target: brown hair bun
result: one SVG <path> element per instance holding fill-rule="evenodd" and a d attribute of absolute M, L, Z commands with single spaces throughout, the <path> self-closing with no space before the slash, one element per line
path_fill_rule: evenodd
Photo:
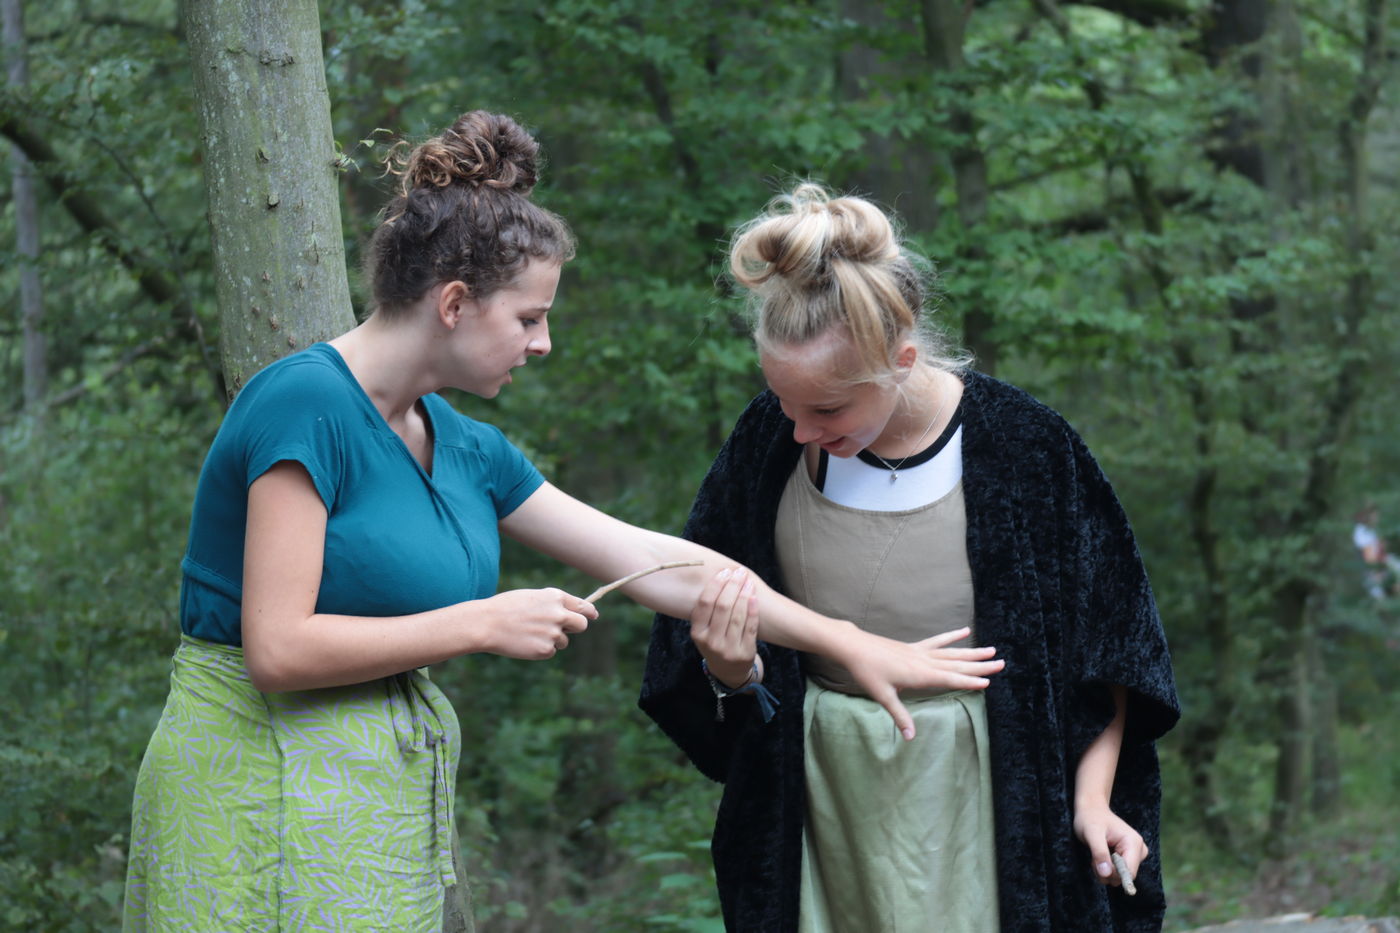
<path fill-rule="evenodd" d="M 401 156 L 406 142 L 390 153 L 389 170 L 399 176 L 400 192 L 387 205 L 365 253 L 365 275 L 377 309 L 390 318 L 403 312 L 439 282 L 462 281 L 475 298 L 483 298 L 514 282 L 532 259 L 563 263 L 574 257 L 574 238 L 562 218 L 532 202 L 530 195 L 539 175 L 539 144 L 511 117 L 477 110 L 461 115 L 449 128 Z"/>
<path fill-rule="evenodd" d="M 427 140 L 413 149 L 400 173 L 403 193 L 407 195 L 414 188 L 444 188 L 455 185 L 471 188 L 486 187 L 513 190 L 528 196 L 537 182 L 538 143 L 510 116 L 477 110 L 462 115 L 442 134 Z"/>

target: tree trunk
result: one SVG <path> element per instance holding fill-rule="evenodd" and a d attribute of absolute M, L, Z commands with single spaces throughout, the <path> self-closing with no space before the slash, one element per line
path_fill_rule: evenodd
<path fill-rule="evenodd" d="M 613 811 L 626 797 L 626 780 L 619 774 L 617 733 L 611 730 L 579 730 L 564 737 L 561 755 L 562 775 L 558 787 L 556 809 L 567 821 L 559 830 L 567 833 L 569 862 L 581 885 L 574 894 L 587 899 L 595 881 L 616 870 L 616 853 L 609 841 L 609 822 Z M 591 625 L 586 638 L 576 639 L 565 654 L 565 664 L 573 682 L 566 695 L 563 714 L 582 722 L 606 722 L 611 711 L 601 704 L 609 704 L 609 692 L 598 686 L 616 676 L 617 662 L 616 628 L 619 621 L 613 620 Z"/>
<path fill-rule="evenodd" d="M 1202 620 L 1211 650 L 1213 676 L 1208 679 L 1211 697 L 1208 714 L 1190 717 L 1183 725 L 1183 739 L 1179 744 L 1189 770 L 1194 801 L 1210 839 L 1223 851 L 1232 852 L 1238 850 L 1227 807 L 1222 799 L 1216 781 L 1216 766 L 1219 752 L 1236 707 L 1235 673 L 1233 608 L 1220 553 L 1220 538 L 1214 515 L 1219 476 L 1215 467 L 1209 421 L 1196 421 L 1194 441 L 1198 465 L 1192 483 L 1188 512 L 1191 535 L 1203 575 Z M 1193 411 L 1204 414 L 1210 411 L 1197 381 L 1189 387 Z M 1182 359 L 1190 359 L 1190 353 L 1181 348 Z"/>
<path fill-rule="evenodd" d="M 1341 762 L 1338 744 L 1338 691 L 1335 683 L 1327 672 L 1326 653 L 1323 649 L 1324 640 L 1318 632 L 1311 640 L 1309 663 L 1312 684 L 1313 722 L 1313 738 L 1311 746 L 1311 807 L 1314 815 L 1325 818 L 1333 818 L 1338 814 L 1341 804 Z"/>
<path fill-rule="evenodd" d="M 1376 309 L 1371 265 L 1362 260 L 1348 277 L 1345 300 L 1338 315 L 1339 357 L 1349 363 L 1340 367 L 1330 395 L 1324 398 L 1320 429 L 1309 447 L 1312 452 L 1304 492 L 1289 524 L 1295 528 L 1312 528 L 1315 542 L 1323 539 L 1325 517 L 1334 512 L 1336 478 L 1341 466 L 1342 441 L 1361 395 L 1366 372 L 1362 325 Z M 1378 101 L 1387 59 L 1386 26 L 1387 0 L 1366 0 L 1362 67 L 1346 109 L 1337 127 L 1344 171 L 1344 189 L 1341 214 L 1345 217 L 1347 245 L 1356 257 L 1370 254 L 1375 240 L 1368 216 L 1366 144 L 1370 118 Z M 1284 587 L 1279 595 L 1285 607 L 1282 630 L 1294 647 L 1291 686 L 1304 691 L 1284 706 L 1285 722 L 1280 742 L 1279 769 L 1270 829 L 1275 847 L 1285 841 L 1292 824 L 1292 815 L 1303 801 L 1307 746 L 1299 744 L 1309 733 L 1298 734 L 1312 725 L 1307 695 L 1308 679 L 1298 680 L 1299 669 L 1307 679 L 1307 639 L 1312 635 L 1306 623 L 1308 584 L 1296 581 Z M 1304 637 L 1295 639 L 1289 631 L 1295 631 Z M 1319 671 L 1310 680 L 1325 676 Z"/>
<path fill-rule="evenodd" d="M 962 230 L 960 258 L 971 268 L 981 267 L 987 255 L 980 234 L 986 215 L 989 194 L 985 156 L 978 141 L 978 121 L 960 94 L 947 116 L 947 122 L 958 138 L 951 154 L 957 200 L 957 216 Z M 965 68 L 963 49 L 966 26 L 972 7 L 957 0 L 923 0 L 922 9 L 925 55 L 935 73 L 954 76 Z M 979 370 L 992 375 L 996 367 L 998 348 L 992 337 L 993 316 L 983 287 L 979 284 L 973 292 L 962 296 L 963 344 L 977 358 Z"/>
<path fill-rule="evenodd" d="M 263 3 L 256 0 L 189 0 L 185 12 L 204 153 L 204 170 L 221 326 L 221 352 L 230 397 L 261 367 L 295 350 L 342 333 L 354 325 L 347 279 L 337 191 L 338 156 L 332 133 L 315 0 Z"/>
<path fill-rule="evenodd" d="M 1237 703 L 1234 690 L 1233 609 L 1221 562 L 1220 541 L 1215 515 L 1219 478 L 1215 468 L 1214 438 L 1215 409 L 1209 387 L 1198 374 L 1203 371 L 1190 333 L 1174 338 L 1170 349 L 1178 371 L 1191 377 L 1184 383 L 1193 417 L 1193 442 L 1198 467 L 1192 481 L 1189 514 L 1191 535 L 1202 570 L 1203 622 L 1212 651 L 1214 676 L 1206 680 L 1210 699 L 1204 706 L 1211 712 L 1203 717 L 1190 717 L 1183 723 L 1181 747 L 1190 775 L 1190 785 L 1208 835 L 1225 851 L 1237 851 L 1227 804 L 1221 798 L 1215 777 L 1216 763 Z M 1164 206 L 1142 157 L 1103 152 L 1105 165 L 1122 164 L 1131 182 L 1135 204 L 1145 230 L 1156 238 L 1166 231 Z M 1034 0 L 1036 6 L 1072 51 L 1084 74 L 1084 92 L 1093 109 L 1102 110 L 1107 102 L 1107 88 L 1094 69 L 1089 57 L 1079 49 L 1068 19 L 1056 0 Z M 1165 256 L 1153 247 L 1144 252 L 1145 269 L 1164 308 L 1169 306 L 1167 295 L 1176 277 Z"/>
<path fill-rule="evenodd" d="M 869 158 L 845 180 L 849 186 L 896 211 L 909 230 L 923 231 L 935 228 L 941 218 L 937 196 L 938 159 L 933 148 L 915 139 L 897 139 L 893 134 L 871 135 L 867 137 L 864 150 Z M 872 80 L 914 70 L 910 63 L 895 61 L 866 45 L 855 45 L 843 52 L 837 64 L 837 88 L 843 101 L 878 93 L 868 85 Z M 911 21 L 892 24 L 885 5 L 857 0 L 840 0 L 840 16 L 872 30 L 913 30 L 917 25 Z"/>
<path fill-rule="evenodd" d="M 1344 115 L 1338 125 L 1338 140 L 1343 159 L 1346 242 L 1352 256 L 1364 256 L 1374 251 L 1375 237 L 1368 214 L 1370 173 L 1366 157 L 1370 118 L 1378 102 L 1390 52 L 1386 42 L 1387 0 L 1365 0 L 1362 67 Z M 1337 747 L 1337 688 L 1326 672 L 1323 652 L 1314 650 L 1313 681 L 1319 693 L 1313 752 L 1313 808 L 1320 815 L 1331 815 L 1340 807 L 1340 763 Z M 1375 287 L 1371 265 L 1360 261 L 1347 279 L 1344 313 L 1346 349 L 1354 354 L 1359 346 L 1362 322 L 1375 310 Z M 1323 442 L 1335 441 L 1360 399 L 1363 366 L 1343 365 L 1327 419 L 1329 432 L 1318 439 Z M 1338 464 L 1334 455 L 1329 464 L 1315 463 L 1312 475 L 1320 478 L 1314 485 L 1318 491 L 1309 496 L 1319 520 L 1332 503 Z"/>
<path fill-rule="evenodd" d="M 24 405 L 27 411 L 38 414 L 48 392 L 47 350 L 45 334 L 42 329 L 43 301 L 38 265 L 40 246 L 39 219 L 33 168 L 29 159 L 18 145 L 12 145 L 13 196 L 17 236 L 17 255 L 20 283 L 20 313 L 23 338 L 23 381 Z M 3 39 L 10 91 L 19 96 L 25 95 L 28 83 L 27 53 L 21 0 L 4 0 L 0 12 L 3 17 Z"/>
<path fill-rule="evenodd" d="M 1218 69 L 1237 60 L 1241 71 L 1249 80 L 1260 77 L 1262 65 L 1258 44 L 1267 32 L 1273 5 L 1269 0 L 1219 0 L 1211 7 L 1214 14 L 1202 36 L 1205 58 L 1212 69 Z M 1264 151 L 1260 143 L 1260 123 L 1258 109 L 1244 110 L 1231 105 L 1222 111 L 1212 137 L 1208 155 L 1219 167 L 1233 170 L 1261 187 L 1265 185 Z"/>
<path fill-rule="evenodd" d="M 1278 706 L 1280 722 L 1274 792 L 1269 821 L 1269 852 L 1275 855 L 1284 854 L 1305 805 L 1311 729 L 1307 643 L 1311 637 L 1308 621 L 1308 585 L 1296 581 L 1282 587 L 1275 596 L 1274 617 L 1280 643 L 1291 647 L 1284 662 L 1286 667 L 1281 679 Z"/>

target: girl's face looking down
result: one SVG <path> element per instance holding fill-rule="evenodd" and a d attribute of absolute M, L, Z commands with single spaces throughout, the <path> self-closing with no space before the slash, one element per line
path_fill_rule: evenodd
<path fill-rule="evenodd" d="M 793 437 L 798 444 L 816 444 L 833 456 L 848 458 L 877 443 L 889 428 L 901 396 L 898 384 L 909 374 L 906 367 L 895 369 L 887 381 L 852 381 L 859 359 L 845 329 L 835 327 L 803 344 L 789 344 L 765 350 L 759 359 L 768 385 L 780 401 L 783 412 L 794 422 Z M 901 349 L 900 359 L 912 364 L 913 356 Z"/>
<path fill-rule="evenodd" d="M 511 370 L 526 363 L 529 357 L 547 355 L 551 348 L 547 316 L 555 297 L 561 269 L 560 263 L 535 259 L 530 262 L 515 281 L 480 300 L 465 298 L 461 317 L 450 338 L 462 378 L 459 388 L 485 398 L 495 397 L 503 386 L 511 382 Z"/>

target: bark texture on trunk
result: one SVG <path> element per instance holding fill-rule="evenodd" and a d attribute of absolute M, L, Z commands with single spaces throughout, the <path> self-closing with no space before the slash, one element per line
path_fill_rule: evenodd
<path fill-rule="evenodd" d="M 986 159 L 978 139 L 979 124 L 971 108 L 960 96 L 945 118 L 959 140 L 950 153 L 957 198 L 957 213 L 965 245 L 959 258 L 974 268 L 983 264 L 988 254 L 978 231 L 986 219 L 989 191 Z M 956 75 L 965 68 L 963 49 L 967 23 L 973 7 L 954 0 L 923 0 L 922 9 L 925 55 L 934 72 L 946 75 Z M 979 288 L 963 300 L 963 342 L 976 358 L 979 370 L 994 375 L 998 357 L 998 346 L 993 334 L 994 317 L 985 289 Z"/>
<path fill-rule="evenodd" d="M 40 227 L 33 166 L 24 151 L 12 143 L 12 194 L 16 219 L 21 328 L 23 337 L 23 388 L 25 410 L 36 414 L 43 404 L 48 391 L 47 346 L 42 326 L 43 298 L 38 262 L 40 251 Z M 12 94 L 24 95 L 28 84 L 27 51 L 21 0 L 4 0 L 0 5 L 0 15 L 3 19 L 3 40 L 8 86 Z"/>
<path fill-rule="evenodd" d="M 911 232 L 933 230 L 941 220 L 937 192 L 940 181 L 939 154 L 923 141 L 911 136 L 869 133 L 864 148 L 867 158 L 846 180 L 849 188 L 893 209 Z M 836 63 L 836 81 L 838 93 L 843 100 L 856 100 L 880 92 L 871 86 L 899 76 L 917 77 L 920 64 L 914 60 L 900 60 L 866 44 L 855 44 L 842 52 Z M 853 0 L 841 0 L 840 16 L 875 32 L 891 28 L 891 17 L 896 16 L 882 5 Z M 900 12 L 897 30 L 917 30 L 917 24 Z"/>
<path fill-rule="evenodd" d="M 204 150 L 204 168 L 221 325 L 221 353 L 230 397 L 262 366 L 310 344 L 339 334 L 353 326 L 338 202 L 338 155 L 332 132 L 315 0 L 286 0 L 274 4 L 243 0 L 188 0 L 185 13 Z"/>
<path fill-rule="evenodd" d="M 1276 742 L 1277 750 L 1274 790 L 1270 813 L 1268 851 L 1276 857 L 1287 852 L 1300 814 L 1306 810 L 1310 739 L 1312 731 L 1310 693 L 1311 673 L 1308 667 L 1310 631 L 1308 605 L 1310 593 L 1305 583 L 1296 583 L 1283 587 L 1275 596 L 1274 619 L 1283 643 L 1288 646 L 1278 700 L 1279 732 Z"/>

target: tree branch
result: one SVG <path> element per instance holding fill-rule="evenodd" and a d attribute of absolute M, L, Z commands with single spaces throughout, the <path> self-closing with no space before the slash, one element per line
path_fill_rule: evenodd
<path fill-rule="evenodd" d="M 95 385 L 100 386 L 106 384 L 139 359 L 154 354 L 178 333 L 172 329 L 152 339 L 128 349 L 98 376 Z M 50 397 L 45 406 L 52 409 L 69 403 L 85 395 L 95 384 L 88 381 L 84 381 Z"/>
<path fill-rule="evenodd" d="M 204 356 L 205 338 L 191 300 L 178 281 L 172 280 L 156 262 L 142 252 L 123 245 L 124 238 L 115 222 L 110 219 L 96 198 L 82 189 L 80 180 L 68 171 L 53 146 L 19 115 L 16 98 L 6 93 L 0 104 L 0 132 L 22 151 L 37 168 L 55 197 L 82 230 L 95 237 L 105 250 L 133 275 L 141 289 L 156 304 L 170 306 L 173 325 L 195 342 L 205 360 L 220 398 L 224 397 L 221 372 Z"/>
<path fill-rule="evenodd" d="M 167 36 L 178 41 L 184 41 L 184 32 L 178 20 L 175 26 L 169 26 L 133 18 L 114 15 L 97 15 L 89 14 L 79 18 L 74 25 L 124 29 L 142 32 L 157 36 Z M 70 25 L 65 27 L 29 37 L 31 42 L 48 42 L 55 41 L 70 34 L 75 26 Z"/>
<path fill-rule="evenodd" d="M 1098 158 L 1087 160 L 1053 163 L 1035 171 L 994 182 L 989 183 L 989 190 L 993 192 L 1001 192 L 1018 188 L 1064 172 L 1078 171 L 1092 167 L 1098 163 Z"/>
<path fill-rule="evenodd" d="M 1059 236 L 1105 232 L 1114 228 L 1115 207 L 1122 207 L 1122 202 L 1113 202 L 1098 210 L 1087 210 L 1034 224 L 1031 228 L 1052 236 Z M 1156 193 L 1157 201 L 1164 208 L 1176 207 L 1198 200 L 1198 194 L 1188 189 L 1172 189 Z M 1202 201 L 1200 205 L 1208 205 L 1208 201 Z M 1133 202 L 1134 209 L 1137 205 L 1136 197 Z"/>
<path fill-rule="evenodd" d="M 1188 3 L 1177 0 L 1077 0 L 1069 5 L 1090 7 L 1114 13 L 1126 19 L 1147 27 L 1152 27 L 1191 19 L 1198 14 Z M 993 0 L 969 0 L 968 6 L 989 6 Z M 1018 38 L 1024 39 L 1024 32 Z"/>
<path fill-rule="evenodd" d="M 88 233 L 97 235 L 104 248 L 136 277 L 142 288 L 154 302 L 170 305 L 185 314 L 193 314 L 188 299 L 180 290 L 150 259 L 139 252 L 122 246 L 120 232 L 114 222 L 109 219 L 96 199 L 79 189 L 79 181 L 66 171 L 58 155 L 49 142 L 17 116 L 9 99 L 0 114 L 0 133 L 9 139 L 38 166 L 49 188 L 79 226 Z"/>

